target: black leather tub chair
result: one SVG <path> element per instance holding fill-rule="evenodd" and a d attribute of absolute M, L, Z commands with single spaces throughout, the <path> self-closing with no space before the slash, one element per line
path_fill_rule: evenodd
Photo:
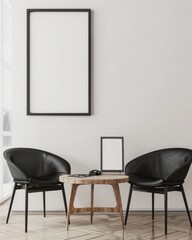
<path fill-rule="evenodd" d="M 128 163 L 125 167 L 125 174 L 129 176 L 130 187 L 125 218 L 125 226 L 127 222 L 132 193 L 132 190 L 152 193 L 152 219 L 154 219 L 154 193 L 164 194 L 164 203 L 165 225 L 165 234 L 167 234 L 167 208 L 168 192 L 173 191 L 180 191 L 182 194 L 184 202 L 187 212 L 190 223 L 192 225 L 191 217 L 190 214 L 183 186 L 184 180 L 187 174 L 192 161 L 192 150 L 183 148 L 171 148 L 167 149 L 163 149 L 151 152 L 136 158 Z"/>
<path fill-rule="evenodd" d="M 64 184 L 59 181 L 59 176 L 65 174 L 70 174 L 71 170 L 70 164 L 62 158 L 51 153 L 41 150 L 29 148 L 12 148 L 4 151 L 4 156 L 6 160 L 12 176 L 15 183 L 14 186 L 7 217 L 6 223 L 8 223 L 11 210 L 16 190 L 21 189 L 25 189 L 25 232 L 27 232 L 28 218 L 28 193 L 39 192 L 43 192 L 43 199 L 44 217 L 46 216 L 45 201 L 45 195 L 46 191 L 50 191 L 61 190 L 62 192 L 66 215 L 67 213 L 67 205 L 65 193 Z"/>

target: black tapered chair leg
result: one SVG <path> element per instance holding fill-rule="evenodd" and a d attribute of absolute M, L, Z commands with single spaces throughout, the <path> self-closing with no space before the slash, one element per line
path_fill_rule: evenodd
<path fill-rule="evenodd" d="M 152 193 L 152 220 L 154 220 L 154 193 Z"/>
<path fill-rule="evenodd" d="M 11 199 L 10 203 L 7 217 L 6 221 L 6 225 L 8 223 L 10 214 L 11 211 L 14 198 L 17 186 L 17 183 L 15 183 L 13 190 Z"/>
<path fill-rule="evenodd" d="M 64 203 L 65 211 L 67 217 L 68 210 L 67 207 L 67 203 L 65 191 L 64 184 L 62 184 L 62 192 Z"/>
<path fill-rule="evenodd" d="M 128 224 L 127 223 L 129 209 L 132 195 L 132 191 L 133 185 L 130 186 L 130 187 L 128 199 L 126 213 L 124 225 Z"/>
<path fill-rule="evenodd" d="M 164 190 L 164 211 L 165 225 L 165 235 L 167 235 L 167 216 L 168 202 L 168 186 L 166 186 Z"/>
<path fill-rule="evenodd" d="M 43 205 L 44 217 L 46 217 L 46 204 L 45 195 L 45 191 L 43 191 Z"/>
<path fill-rule="evenodd" d="M 28 222 L 28 184 L 25 184 L 25 232 L 27 232 Z"/>
<path fill-rule="evenodd" d="M 186 209 L 188 215 L 189 221 L 192 227 L 192 222 L 189 209 L 186 197 L 185 192 L 182 184 L 181 186 L 180 186 L 183 198 Z"/>

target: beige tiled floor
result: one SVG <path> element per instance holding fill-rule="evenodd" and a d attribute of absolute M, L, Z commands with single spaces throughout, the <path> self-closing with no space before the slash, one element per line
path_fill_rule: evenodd
<path fill-rule="evenodd" d="M 162 240 L 191 240 L 192 238 L 191 227 L 185 212 L 173 212 L 169 213 L 168 226 L 168 235 L 164 236 L 164 222 L 163 213 L 157 212 L 154 221 L 151 220 L 151 214 L 147 212 L 136 213 L 132 212 L 129 217 L 128 223 L 123 230 L 119 215 L 115 213 L 111 214 L 95 214 L 93 224 L 90 224 L 90 219 L 89 215 L 71 215 L 71 222 L 68 232 L 65 227 L 66 221 L 65 216 L 61 213 L 48 213 L 46 218 L 44 218 L 42 213 L 30 213 L 29 218 L 28 233 L 24 233 L 24 213 L 11 213 L 9 224 L 5 224 L 7 210 L 9 202 L 8 202 L 0 206 L 0 240 L 70 240 L 86 240 L 90 239 L 99 240 L 125 240 L 123 239 L 132 240 L 149 240 L 153 239 Z"/>

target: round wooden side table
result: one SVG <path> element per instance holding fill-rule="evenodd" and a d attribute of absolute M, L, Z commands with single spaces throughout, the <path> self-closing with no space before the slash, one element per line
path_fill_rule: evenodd
<path fill-rule="evenodd" d="M 120 213 L 122 225 L 124 228 L 124 221 L 123 216 L 122 205 L 119 187 L 119 184 L 122 183 L 128 182 L 128 176 L 124 175 L 117 175 L 113 174 L 115 175 L 101 175 L 97 176 L 81 177 L 76 177 L 68 175 L 63 175 L 59 177 L 60 182 L 68 183 L 72 184 L 70 199 L 68 212 L 67 217 L 67 231 L 69 226 L 70 220 L 70 216 L 74 213 L 86 212 L 90 212 L 91 214 L 91 224 L 93 220 L 93 213 L 96 212 L 116 212 Z M 96 184 L 105 184 L 110 185 L 112 186 L 116 201 L 116 207 L 94 207 L 94 185 Z M 74 201 L 78 186 L 83 185 L 87 185 L 90 184 L 91 186 L 91 202 L 90 207 L 78 208 L 74 207 Z"/>

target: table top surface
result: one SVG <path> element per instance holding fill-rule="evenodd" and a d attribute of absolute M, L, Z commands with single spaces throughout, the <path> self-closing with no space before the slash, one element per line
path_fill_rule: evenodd
<path fill-rule="evenodd" d="M 69 175 L 62 175 L 59 177 L 59 181 L 61 182 L 75 184 L 110 184 L 123 183 L 128 182 L 128 176 L 124 175 L 110 174 L 104 174 L 97 176 L 79 177 L 72 177 Z"/>

